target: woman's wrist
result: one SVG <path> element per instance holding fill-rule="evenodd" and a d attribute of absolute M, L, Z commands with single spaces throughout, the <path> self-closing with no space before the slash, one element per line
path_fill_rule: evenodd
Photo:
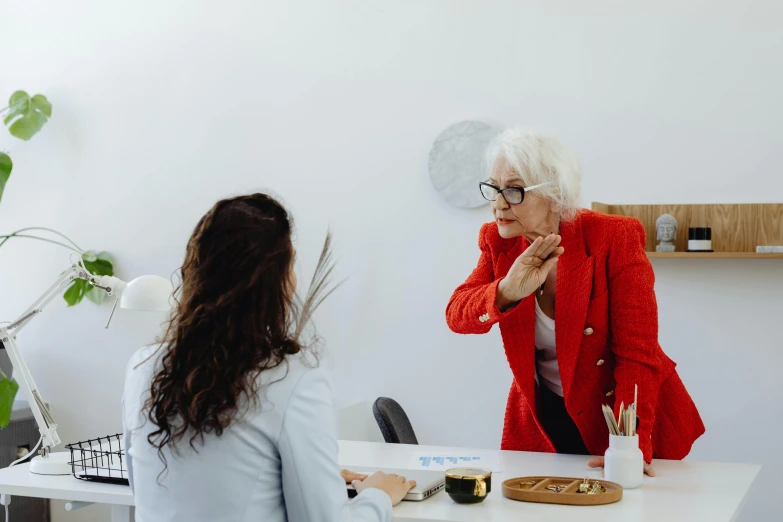
<path fill-rule="evenodd" d="M 506 280 L 505 278 L 500 281 L 497 287 L 495 303 L 496 307 L 502 312 L 504 312 L 512 308 L 517 304 L 518 300 L 511 299 L 506 295 L 507 290 L 505 286 Z"/>

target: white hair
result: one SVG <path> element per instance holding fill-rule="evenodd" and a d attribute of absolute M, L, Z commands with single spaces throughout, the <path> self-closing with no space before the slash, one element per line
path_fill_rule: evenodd
<path fill-rule="evenodd" d="M 502 158 L 510 169 L 521 178 L 526 187 L 547 182 L 554 182 L 535 190 L 535 193 L 553 202 L 555 211 L 559 213 L 563 221 L 574 219 L 580 207 L 579 202 L 581 183 L 581 176 L 578 161 L 572 151 L 556 138 L 541 135 L 518 128 L 510 128 L 499 134 L 488 147 L 486 161 L 490 175 L 496 162 Z"/>

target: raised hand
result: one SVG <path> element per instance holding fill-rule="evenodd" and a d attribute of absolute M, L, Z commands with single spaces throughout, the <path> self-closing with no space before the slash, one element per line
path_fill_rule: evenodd
<path fill-rule="evenodd" d="M 563 254 L 564 248 L 559 246 L 561 241 L 561 235 L 551 234 L 549 236 L 536 238 L 524 252 L 517 257 L 506 275 L 498 286 L 496 305 L 502 310 L 530 295 L 543 284 L 550 271 L 556 266 L 559 256 Z"/>

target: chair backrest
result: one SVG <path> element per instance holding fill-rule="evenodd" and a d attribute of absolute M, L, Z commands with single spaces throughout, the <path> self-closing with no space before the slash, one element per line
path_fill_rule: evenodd
<path fill-rule="evenodd" d="M 384 397 L 380 397 L 373 403 L 373 414 L 386 443 L 418 444 L 413 428 L 403 408 L 393 399 Z"/>

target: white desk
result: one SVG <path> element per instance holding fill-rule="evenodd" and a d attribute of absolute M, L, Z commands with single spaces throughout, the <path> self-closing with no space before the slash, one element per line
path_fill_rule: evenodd
<path fill-rule="evenodd" d="M 133 510 L 134 500 L 130 487 L 84 481 L 77 479 L 72 476 L 50 476 L 36 475 L 29 472 L 29 464 L 24 464 L 9 468 L 0 469 L 0 493 L 20 496 L 55 499 L 78 502 L 111 504 L 112 522 L 133 522 Z"/>
<path fill-rule="evenodd" d="M 621 502 L 605 506 L 577 507 L 516 502 L 502 497 L 501 484 L 505 478 L 534 475 L 549 475 L 579 477 L 600 477 L 600 471 L 587 469 L 586 457 L 520 452 L 500 452 L 503 473 L 493 473 L 493 491 L 483 504 L 461 505 L 453 503 L 444 491 L 422 502 L 404 502 L 395 508 L 395 520 L 422 522 L 426 521 L 491 522 L 533 520 L 541 522 L 556 521 L 601 522 L 708 521 L 715 522 L 733 520 L 737 515 L 749 488 L 761 468 L 756 465 L 661 461 L 653 462 L 659 477 L 653 478 L 645 477 L 644 485 L 640 489 L 625 491 Z M 132 522 L 133 497 L 128 487 L 81 481 L 69 476 L 40 476 L 29 473 L 29 465 L 21 465 L 13 468 L 0 470 L 0 493 L 22 496 L 111 504 L 113 522 Z M 372 467 L 407 468 L 412 453 L 469 452 L 473 450 L 428 446 L 413 446 L 363 442 L 340 441 L 339 463 L 342 467 L 361 466 Z"/>
<path fill-rule="evenodd" d="M 395 508 L 395 520 L 481 522 L 517 521 L 620 522 L 730 521 L 735 518 L 752 483 L 761 468 L 757 465 L 687 462 L 689 461 L 653 461 L 658 477 L 645 477 L 642 488 L 624 491 L 621 502 L 604 506 L 577 507 L 517 502 L 503 497 L 501 485 L 504 479 L 522 476 L 550 475 L 568 477 L 600 477 L 600 471 L 586 467 L 587 457 L 578 456 L 502 451 L 500 456 L 503 473 L 492 473 L 492 491 L 482 504 L 460 505 L 453 502 L 443 490 L 423 502 L 404 502 Z M 339 464 L 344 467 L 361 466 L 395 468 L 407 468 L 412 454 L 420 452 L 439 453 L 449 452 L 470 453 L 470 449 L 456 450 L 452 448 L 340 441 Z"/>

